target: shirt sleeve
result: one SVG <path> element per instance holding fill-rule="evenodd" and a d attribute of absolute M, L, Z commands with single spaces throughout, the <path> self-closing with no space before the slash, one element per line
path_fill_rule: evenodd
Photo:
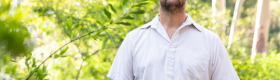
<path fill-rule="evenodd" d="M 133 66 L 132 59 L 133 61 L 132 56 L 132 45 L 131 41 L 132 42 L 130 34 L 132 33 L 129 33 L 123 41 L 120 47 L 119 48 L 113 63 L 107 76 L 108 77 L 114 80 L 133 80 L 133 68 L 132 68 Z"/>
<path fill-rule="evenodd" d="M 231 62 L 227 51 L 221 40 L 217 34 L 217 37 L 215 41 L 213 42 L 215 42 L 214 53 L 212 60 L 212 75 L 211 80 L 239 80 L 239 78 Z"/>

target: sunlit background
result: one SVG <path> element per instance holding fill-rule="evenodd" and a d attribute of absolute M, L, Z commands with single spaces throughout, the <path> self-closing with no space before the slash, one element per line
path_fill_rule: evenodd
<path fill-rule="evenodd" d="M 159 12 L 159 0 L 0 0 L 0 80 L 43 80 L 47 79 L 54 80 L 70 80 L 74 79 L 89 80 L 109 80 L 106 76 L 114 59 L 118 48 L 128 32 L 152 20 Z M 186 13 L 190 14 L 195 21 L 201 25 L 213 31 L 219 35 L 228 51 L 233 65 L 241 80 L 280 80 L 280 0 L 187 0 L 186 9 Z"/>

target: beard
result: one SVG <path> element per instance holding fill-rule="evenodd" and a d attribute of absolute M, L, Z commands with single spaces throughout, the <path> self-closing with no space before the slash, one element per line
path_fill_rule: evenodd
<path fill-rule="evenodd" d="M 160 4 L 162 9 L 166 11 L 171 12 L 181 11 L 184 6 L 185 8 L 185 4 L 186 0 L 160 0 Z"/>

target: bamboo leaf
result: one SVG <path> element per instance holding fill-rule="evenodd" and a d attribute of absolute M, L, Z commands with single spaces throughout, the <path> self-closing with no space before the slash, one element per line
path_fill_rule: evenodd
<path fill-rule="evenodd" d="M 64 54 L 65 52 L 66 54 L 66 50 L 67 51 L 69 47 L 66 47 L 66 48 L 62 50 L 59 54 L 60 56 Z"/>
<path fill-rule="evenodd" d="M 26 64 L 28 71 L 30 67 L 29 68 L 29 64 L 28 61 L 30 61 L 26 59 L 25 62 L 25 66 Z"/>
<path fill-rule="evenodd" d="M 134 7 L 140 7 L 149 3 L 150 2 L 141 2 L 139 3 L 132 6 Z"/>
<path fill-rule="evenodd" d="M 111 19 L 111 13 L 107 10 L 105 9 L 103 10 L 106 16 L 110 19 Z"/>
<path fill-rule="evenodd" d="M 69 31 L 72 27 L 72 18 L 71 18 L 67 21 L 67 25 L 66 25 Z"/>
<path fill-rule="evenodd" d="M 126 22 L 117 22 L 114 24 L 118 24 L 127 25 L 132 25 L 130 23 Z"/>
<path fill-rule="evenodd" d="M 36 66 L 36 62 L 34 57 L 32 60 L 32 67 L 35 67 Z"/>
<path fill-rule="evenodd" d="M 54 58 L 58 58 L 59 56 L 60 55 L 55 55 Z"/>
<path fill-rule="evenodd" d="M 130 12 L 130 14 L 142 14 L 146 12 L 143 10 L 138 10 Z"/>
<path fill-rule="evenodd" d="M 45 72 L 46 72 L 47 68 L 46 70 L 46 65 L 44 65 L 42 71 Z"/>
<path fill-rule="evenodd" d="M 116 9 L 110 4 L 109 5 L 111 9 L 114 13 L 117 13 Z"/>
<path fill-rule="evenodd" d="M 128 15 L 124 16 L 119 19 L 134 19 L 134 18 Z"/>
<path fill-rule="evenodd" d="M 103 42 L 102 47 L 102 49 L 105 49 L 108 39 L 108 37 L 106 37 Z"/>
<path fill-rule="evenodd" d="M 64 48 L 59 54 L 54 55 L 54 58 L 63 57 L 64 57 L 63 54 L 65 54 L 67 51 L 69 47 Z"/>

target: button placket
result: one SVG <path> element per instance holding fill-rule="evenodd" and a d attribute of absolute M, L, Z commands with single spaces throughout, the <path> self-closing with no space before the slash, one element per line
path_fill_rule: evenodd
<path fill-rule="evenodd" d="M 178 33 L 176 32 L 175 32 L 172 38 L 171 38 L 167 52 L 166 61 L 167 62 L 166 67 L 166 79 L 172 79 L 174 76 L 174 65 L 175 61 L 176 47 L 176 41 L 178 37 Z"/>

